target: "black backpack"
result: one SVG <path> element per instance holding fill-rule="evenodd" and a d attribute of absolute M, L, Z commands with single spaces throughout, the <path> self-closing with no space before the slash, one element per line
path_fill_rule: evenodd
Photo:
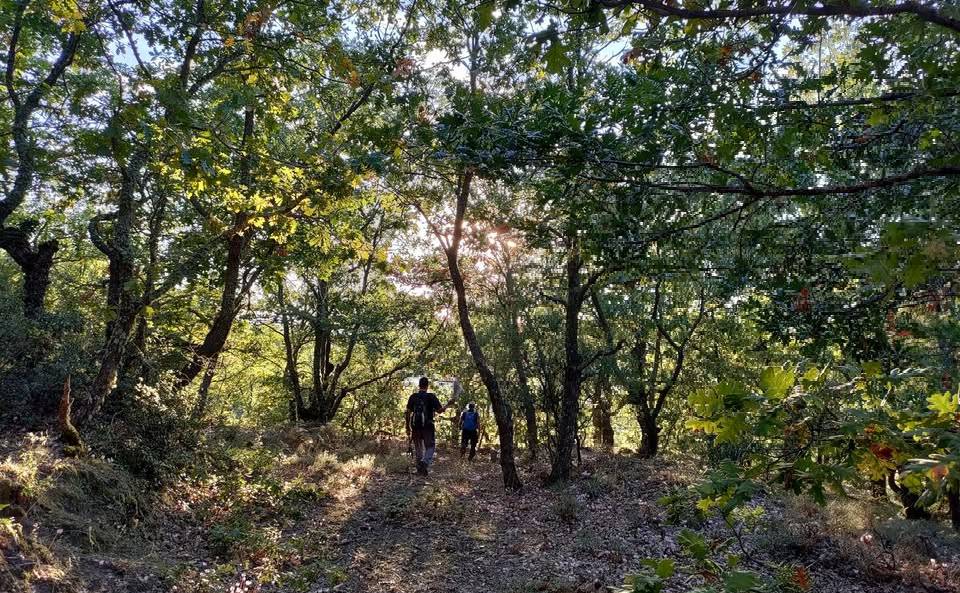
<path fill-rule="evenodd" d="M 418 392 L 413 396 L 411 420 L 411 427 L 415 429 L 421 429 L 425 428 L 430 424 L 431 414 L 429 408 L 429 398 L 428 393 Z"/>

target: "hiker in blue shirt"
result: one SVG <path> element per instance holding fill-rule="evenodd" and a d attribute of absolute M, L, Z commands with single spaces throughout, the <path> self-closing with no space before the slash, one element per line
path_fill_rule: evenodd
<path fill-rule="evenodd" d="M 459 424 L 461 431 L 461 459 L 465 454 L 469 442 L 470 450 L 469 460 L 473 460 L 476 453 L 476 448 L 479 440 L 480 422 L 480 415 L 475 409 L 475 403 L 469 403 L 466 409 L 462 413 L 460 417 Z"/>

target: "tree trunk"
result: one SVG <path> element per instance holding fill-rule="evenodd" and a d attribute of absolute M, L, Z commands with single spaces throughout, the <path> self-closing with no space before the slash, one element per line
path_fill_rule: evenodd
<path fill-rule="evenodd" d="M 175 389 L 181 390 L 192 382 L 204 367 L 207 362 L 222 351 L 229 336 L 236 313 L 237 304 L 241 296 L 240 272 L 248 241 L 244 234 L 236 233 L 229 240 L 220 303 L 216 315 L 201 344 L 194 349 L 190 360 L 178 373 Z"/>
<path fill-rule="evenodd" d="M 530 459 L 536 459 L 538 454 L 539 442 L 537 416 L 532 394 L 528 386 L 525 388 L 521 387 L 521 402 L 523 410 L 525 423 L 525 433 L 527 450 Z"/>
<path fill-rule="evenodd" d="M 656 456 L 659 450 L 660 426 L 659 428 L 656 416 L 652 414 L 652 410 L 647 410 L 641 407 L 638 412 L 638 420 L 641 430 L 641 444 L 638 453 L 641 457 L 650 458 Z"/>
<path fill-rule="evenodd" d="M 23 203 L 33 182 L 36 172 L 36 144 L 30 134 L 31 119 L 46 94 L 53 88 L 73 61 L 81 39 L 81 32 L 70 33 L 64 40 L 59 52 L 49 71 L 38 78 L 29 92 L 24 95 L 16 91 L 13 74 L 21 69 L 15 63 L 20 50 L 18 46 L 28 2 L 16 3 L 11 26 L 7 55 L 8 77 L 8 100 L 13 113 L 12 124 L 9 130 L 17 157 L 15 178 L 9 190 L 0 202 L 0 249 L 7 251 L 21 269 L 24 275 L 22 297 L 25 316 L 32 319 L 39 319 L 44 312 L 46 294 L 50 283 L 49 275 L 53 264 L 53 258 L 59 247 L 57 240 L 43 241 L 33 248 L 30 237 L 37 225 L 36 221 L 25 221 L 16 227 L 5 227 L 7 220 Z"/>
<path fill-rule="evenodd" d="M 602 449 L 609 450 L 613 449 L 615 436 L 612 421 L 612 416 L 610 406 L 608 400 L 600 399 L 594 402 L 592 413 L 593 435 L 593 439 L 594 445 Z"/>
<path fill-rule="evenodd" d="M 105 344 L 101 354 L 99 370 L 90 389 L 89 406 L 84 415 L 85 420 L 92 418 L 100 409 L 114 388 L 140 308 L 140 304 L 131 286 L 136 280 L 132 235 L 136 213 L 135 193 L 140 174 L 148 155 L 145 149 L 139 149 L 126 163 L 121 160 L 119 147 L 114 143 L 113 150 L 121 172 L 121 182 L 117 197 L 117 210 L 114 215 L 93 217 L 88 226 L 88 234 L 94 245 L 109 259 L 109 277 L 106 304 L 115 317 L 106 324 Z M 99 230 L 98 222 L 113 217 L 111 240 L 104 239 Z"/>
<path fill-rule="evenodd" d="M 193 418 L 196 420 L 202 419 L 206 411 L 209 394 L 209 390 L 216 372 L 218 357 L 214 356 L 208 361 L 198 392 L 198 398 L 193 413 Z"/>
<path fill-rule="evenodd" d="M 515 464 L 514 453 L 512 412 L 502 393 L 499 383 L 484 354 L 470 317 L 465 284 L 459 265 L 459 246 L 463 230 L 463 223 L 473 174 L 472 170 L 467 170 L 461 177 L 458 190 L 456 214 L 452 244 L 445 248 L 449 271 L 456 295 L 458 316 L 463 336 L 490 399 L 498 429 L 500 442 L 500 462 L 505 489 L 518 491 L 522 486 Z"/>
<path fill-rule="evenodd" d="M 960 487 L 955 483 L 952 487 L 948 487 L 946 493 L 951 521 L 952 527 L 956 530 L 960 531 Z"/>
<path fill-rule="evenodd" d="M 572 450 L 576 443 L 582 376 L 582 363 L 579 346 L 579 321 L 583 300 L 580 272 L 582 264 L 579 248 L 579 239 L 576 235 L 576 230 L 571 228 L 567 238 L 568 246 L 566 269 L 567 295 L 564 303 L 565 313 L 565 323 L 564 344 L 565 360 L 562 393 L 559 414 L 557 421 L 557 448 L 555 452 L 549 479 L 551 483 L 566 481 L 570 477 L 572 466 Z"/>
<path fill-rule="evenodd" d="M 0 247 L 8 253 L 23 273 L 22 303 L 25 316 L 34 320 L 40 319 L 45 311 L 45 300 L 50 282 L 50 273 L 53 266 L 53 258 L 59 248 L 59 243 L 55 240 L 43 241 L 33 248 L 30 239 L 34 223 L 29 221 L 17 227 L 0 227 Z"/>
<path fill-rule="evenodd" d="M 520 329 L 518 306 L 519 308 L 518 297 L 512 271 L 508 268 L 505 274 L 505 284 L 509 322 L 509 343 L 510 355 L 514 362 L 521 405 L 524 412 L 526 444 L 528 453 L 531 459 L 536 459 L 539 443 L 536 410 L 532 393 L 529 386 L 528 375 L 526 367 L 522 336 Z"/>
<path fill-rule="evenodd" d="M 23 303 L 25 315 L 33 320 L 41 317 L 45 311 L 45 301 L 50 283 L 50 273 L 54 263 L 53 258 L 59 248 L 58 240 L 52 239 L 40 243 L 32 255 L 32 260 L 29 265 L 23 268 L 24 274 Z"/>
<path fill-rule="evenodd" d="M 239 212 L 234 215 L 231 229 L 224 237 L 227 243 L 227 254 L 223 280 L 223 287 L 218 311 L 201 345 L 193 350 L 191 360 L 179 372 L 174 389 L 179 390 L 190 384 L 203 368 L 205 363 L 222 352 L 230 333 L 242 295 L 241 267 L 250 241 L 248 223 L 250 216 L 247 212 Z M 251 144 L 255 125 L 255 112 L 253 106 L 247 106 L 245 110 L 241 147 L 243 151 L 239 166 L 239 181 L 241 186 L 252 192 L 253 182 Z M 197 13 L 202 14 L 201 6 Z"/>
<path fill-rule="evenodd" d="M 292 396 L 291 405 L 291 420 L 298 420 L 304 407 L 297 363 L 297 358 L 293 343 L 285 295 L 283 279 L 278 284 L 278 299 L 281 311 L 281 318 L 286 361 L 285 370 L 285 377 Z"/>

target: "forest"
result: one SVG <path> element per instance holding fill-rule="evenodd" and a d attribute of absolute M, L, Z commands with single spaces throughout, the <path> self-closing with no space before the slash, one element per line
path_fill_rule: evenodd
<path fill-rule="evenodd" d="M 943 0 L 0 0 L 0 592 L 261 592 L 748 593 L 960 591 L 960 5 Z M 441 410 L 416 395 L 425 376 Z M 479 452 L 463 455 L 469 432 Z"/>

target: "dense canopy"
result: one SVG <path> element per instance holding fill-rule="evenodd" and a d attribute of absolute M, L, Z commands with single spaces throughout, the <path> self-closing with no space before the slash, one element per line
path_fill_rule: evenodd
<path fill-rule="evenodd" d="M 332 426 L 353 436 L 402 435 L 410 378 L 426 375 L 460 406 L 476 401 L 507 491 L 521 489 L 521 459 L 546 460 L 550 485 L 575 478 L 586 447 L 642 456 L 693 455 L 711 469 L 698 486 L 700 509 L 728 516 L 770 486 L 825 502 L 830 494 L 879 489 L 913 519 L 946 513 L 960 529 L 960 67 L 960 6 L 953 2 L 847 1 L 443 0 L 0 0 L 3 89 L 0 110 L 0 426 L 35 429 L 56 425 L 72 455 L 105 455 L 156 484 L 178 475 L 203 430 L 295 424 Z M 652 565 L 644 579 L 667 579 L 673 569 Z"/>

